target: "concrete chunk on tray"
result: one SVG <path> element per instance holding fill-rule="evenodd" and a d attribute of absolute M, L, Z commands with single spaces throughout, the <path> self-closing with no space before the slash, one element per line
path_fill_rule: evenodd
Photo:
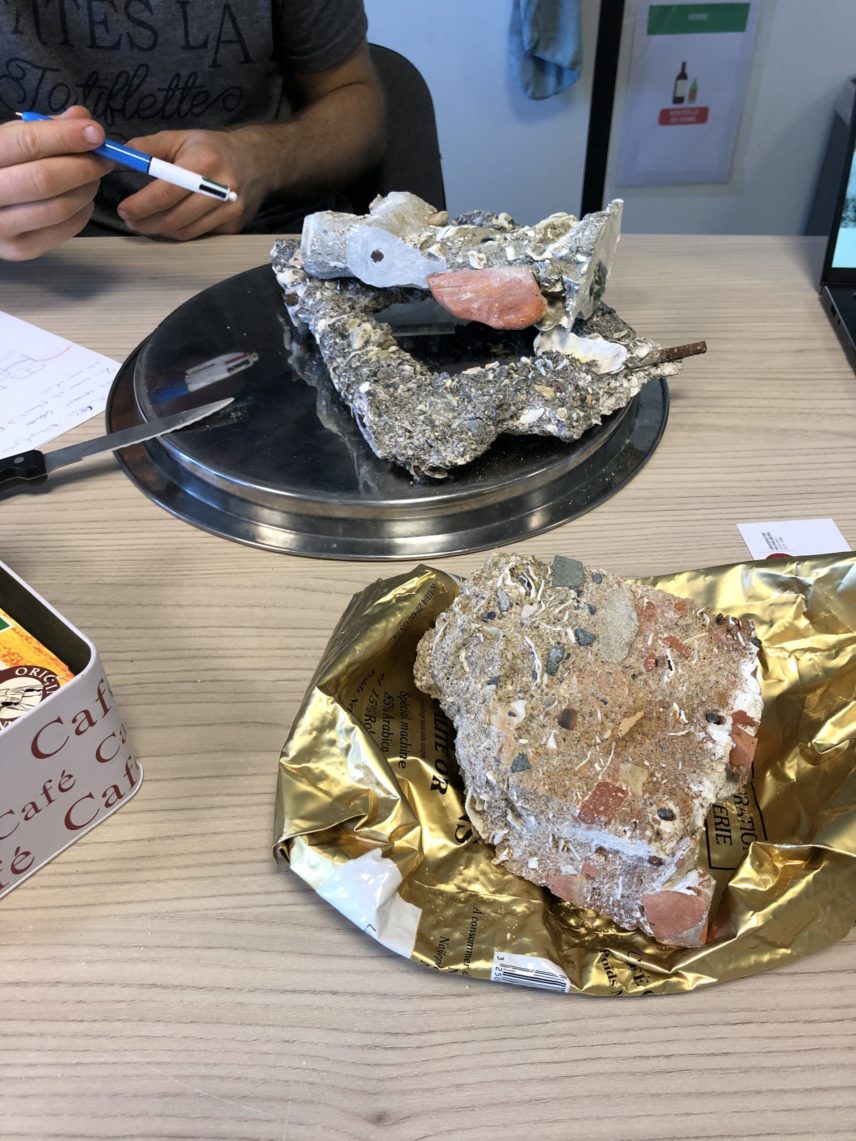
<path fill-rule="evenodd" d="M 383 197 L 378 197 L 371 204 L 369 214 L 363 216 L 333 211 L 317 212 L 306 217 L 302 233 L 301 248 L 304 268 L 311 276 L 322 279 L 341 277 L 356 277 L 373 285 L 357 271 L 364 268 L 366 253 L 371 254 L 371 242 L 383 242 L 385 234 L 402 239 L 411 238 L 447 221 L 448 216 L 409 192 L 395 192 Z M 427 272 L 436 272 L 446 267 L 441 258 L 434 256 L 429 258 L 433 268 Z M 410 281 L 383 281 L 384 285 L 408 285 Z M 411 245 L 412 252 L 416 253 L 416 246 Z"/>
<path fill-rule="evenodd" d="M 374 454 L 403 467 L 415 476 L 439 479 L 483 454 L 500 434 L 550 436 L 570 443 L 630 402 L 648 380 L 677 373 L 682 357 L 704 351 L 704 343 L 661 350 L 639 335 L 601 300 L 617 239 L 622 205 L 620 200 L 580 220 L 569 214 L 554 214 L 532 226 L 517 226 L 509 215 L 477 210 L 459 216 L 453 222 L 413 195 L 398 194 L 375 200 L 367 217 L 328 213 L 309 218 L 301 239 L 280 239 L 271 250 L 272 264 L 297 336 L 312 335 L 332 381 Z M 427 351 L 399 343 L 384 315 L 396 307 L 425 301 L 430 292 L 452 313 L 468 321 L 464 337 L 474 349 L 468 368 L 453 344 L 451 361 L 430 341 Z"/>
<path fill-rule="evenodd" d="M 427 274 L 453 270 L 522 267 L 530 269 L 549 305 L 537 324 L 543 329 L 561 326 L 570 330 L 575 320 L 590 318 L 602 296 L 618 242 L 623 203 L 616 199 L 605 208 L 579 219 L 568 213 L 555 213 L 531 226 L 518 226 L 508 214 L 474 210 L 449 222 L 446 214 L 408 192 L 397 192 L 374 200 L 367 215 L 361 216 L 328 211 L 308 216 L 304 225 L 301 244 L 303 270 L 315 279 L 350 277 L 378 287 L 426 287 Z"/>

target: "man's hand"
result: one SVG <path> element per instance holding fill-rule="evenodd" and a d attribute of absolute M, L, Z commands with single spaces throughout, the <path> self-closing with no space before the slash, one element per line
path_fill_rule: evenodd
<path fill-rule="evenodd" d="M 19 261 L 36 258 L 78 234 L 88 223 L 101 177 L 113 168 L 113 163 L 87 153 L 102 144 L 105 138 L 103 128 L 91 119 L 84 107 L 72 107 L 52 121 L 11 122 L 0 125 L 0 260 Z"/>
<path fill-rule="evenodd" d="M 157 180 L 124 200 L 117 210 L 130 229 L 141 234 L 185 240 L 211 233 L 235 234 L 253 219 L 263 204 L 308 202 L 331 189 L 342 186 L 379 158 L 384 146 L 384 98 L 365 42 L 337 66 L 322 72 L 293 77 L 299 94 L 294 115 L 288 120 L 247 125 L 225 131 L 169 131 L 130 140 L 128 145 L 206 176 L 237 191 L 236 203 L 223 203 Z"/>
<path fill-rule="evenodd" d="M 199 193 L 188 191 L 158 179 L 123 200 L 118 209 L 119 215 L 130 229 L 137 233 L 182 241 L 196 238 L 208 233 L 236 234 L 255 216 L 267 191 L 265 154 L 247 138 L 246 128 L 228 132 L 196 130 L 163 132 L 130 140 L 129 146 L 207 177 L 238 192 L 238 200 L 233 203 L 222 202 Z"/>

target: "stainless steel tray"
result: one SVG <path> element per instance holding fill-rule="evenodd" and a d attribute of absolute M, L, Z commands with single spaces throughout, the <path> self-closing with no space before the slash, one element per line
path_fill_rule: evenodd
<path fill-rule="evenodd" d="M 228 410 L 187 429 L 116 454 L 127 474 L 150 498 L 175 515 L 213 534 L 260 547 L 308 556 L 341 559 L 403 559 L 432 558 L 508 544 L 559 525 L 597 506 L 631 479 L 655 450 L 667 422 L 669 399 L 665 381 L 650 381 L 629 405 L 572 445 L 537 437 L 502 437 L 485 455 L 441 481 L 416 480 L 404 470 L 374 456 L 328 378 L 317 369 L 295 369 L 290 325 L 273 272 L 266 264 L 223 281 L 189 300 L 161 323 L 121 366 L 108 399 L 107 424 L 112 431 L 200 401 L 183 383 L 187 370 L 211 357 L 230 352 L 257 352 L 260 359 L 252 368 L 204 388 L 206 400 L 232 394 L 237 398 Z M 454 334 L 447 335 L 444 349 L 454 355 Z"/>

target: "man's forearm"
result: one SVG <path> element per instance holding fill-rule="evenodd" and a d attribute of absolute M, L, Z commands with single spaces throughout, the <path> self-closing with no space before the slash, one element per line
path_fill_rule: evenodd
<path fill-rule="evenodd" d="M 249 125 L 231 133 L 239 135 L 249 162 L 262 178 L 264 200 L 294 200 L 303 201 L 349 182 L 379 159 L 384 150 L 384 117 L 383 96 L 377 88 L 361 83 L 353 83 L 330 92 L 283 122 Z"/>
<path fill-rule="evenodd" d="M 216 204 L 156 179 L 120 203 L 119 214 L 134 232 L 168 237 L 177 240 L 190 240 L 208 233 L 237 233 L 248 226 L 266 204 L 307 205 L 331 189 L 346 186 L 381 156 L 384 143 L 384 111 L 382 91 L 371 62 L 369 48 L 364 40 L 352 54 L 333 67 L 314 73 L 296 74 L 290 78 L 299 110 L 292 118 L 281 122 L 248 124 L 230 129 L 163 131 L 130 141 L 130 145 L 237 189 L 238 201 Z"/>

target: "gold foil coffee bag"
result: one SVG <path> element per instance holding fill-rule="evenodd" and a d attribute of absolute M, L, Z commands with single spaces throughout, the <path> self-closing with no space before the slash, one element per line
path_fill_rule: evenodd
<path fill-rule="evenodd" d="M 851 554 L 739 564 L 644 580 L 714 611 L 752 618 L 763 647 L 758 664 L 765 705 L 751 783 L 731 801 L 712 806 L 701 850 L 718 886 L 708 944 L 700 949 L 667 948 L 638 932 L 625 932 L 600 915 L 577 909 L 495 864 L 493 848 L 479 839 L 466 815 L 451 722 L 414 684 L 412 671 L 417 641 L 458 593 L 455 577 L 423 565 L 409 574 L 377 581 L 353 599 L 331 639 L 280 756 L 275 815 L 275 852 L 321 896 L 381 944 L 426 966 L 467 976 L 558 991 L 599 995 L 673 993 L 758 973 L 821 949 L 846 936 L 856 917 L 856 558 Z"/>

